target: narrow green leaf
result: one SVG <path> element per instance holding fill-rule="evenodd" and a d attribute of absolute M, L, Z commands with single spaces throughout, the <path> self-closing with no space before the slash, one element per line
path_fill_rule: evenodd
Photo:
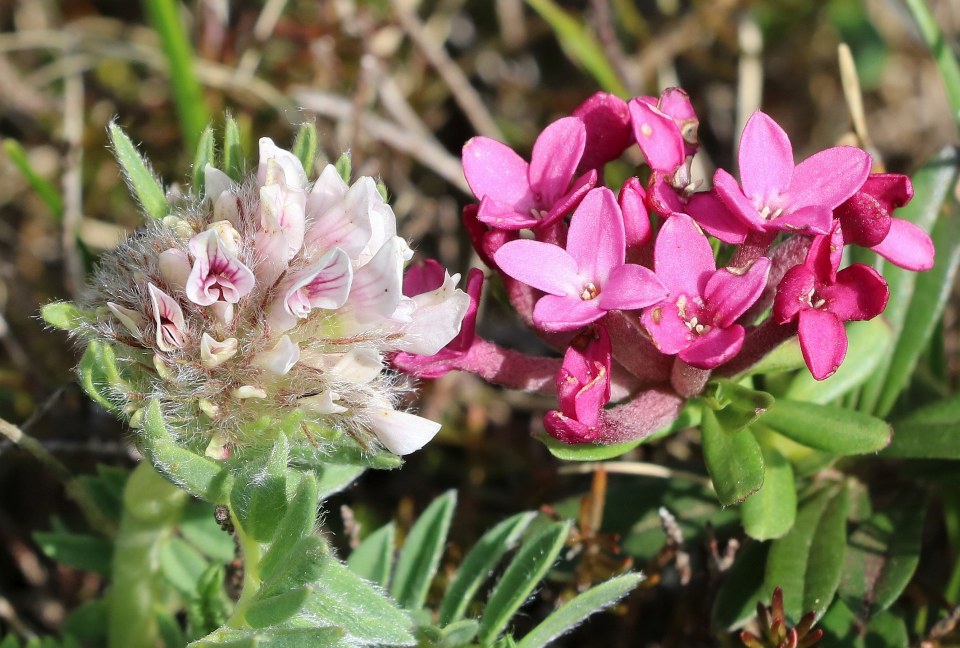
<path fill-rule="evenodd" d="M 179 523 L 179 531 L 183 537 L 202 553 L 211 558 L 222 563 L 230 562 L 235 557 L 236 549 L 235 543 L 231 535 L 222 529 L 215 519 L 213 507 L 206 503 L 196 502 L 186 507 Z"/>
<path fill-rule="evenodd" d="M 304 586 L 317 580 L 323 571 L 325 563 L 330 559 L 330 551 L 324 540 L 318 536 L 311 535 L 301 538 L 287 554 L 287 560 L 276 566 L 272 571 L 269 578 L 264 580 L 254 600 L 264 600 L 292 589 Z"/>
<path fill-rule="evenodd" d="M 187 640 L 178 620 L 170 612 L 164 611 L 158 611 L 155 615 L 158 631 L 163 642 L 164 648 L 180 648 L 186 644 Z"/>
<path fill-rule="evenodd" d="M 643 580 L 644 576 L 638 573 L 629 573 L 611 579 L 580 594 L 550 615 L 519 642 L 516 648 L 538 648 L 546 645 L 575 627 L 591 615 L 612 605 L 625 596 Z"/>
<path fill-rule="evenodd" d="M 867 626 L 864 641 L 865 648 L 899 648 L 910 645 L 909 634 L 904 620 L 892 612 L 887 610 L 874 617 Z"/>
<path fill-rule="evenodd" d="M 750 429 L 742 429 L 737 432 L 731 433 L 722 428 L 714 411 L 708 407 L 704 407 L 701 428 L 701 437 L 705 463 L 714 485 L 718 500 L 725 506 L 741 502 L 761 488 L 764 478 L 764 469 L 761 449 Z"/>
<path fill-rule="evenodd" d="M 349 556 L 347 564 L 354 573 L 363 578 L 385 588 L 389 587 L 391 570 L 393 563 L 396 529 L 395 524 L 391 522 L 370 533 Z"/>
<path fill-rule="evenodd" d="M 764 470 L 763 486 L 741 504 L 741 513 L 744 529 L 748 535 L 759 540 L 767 540 L 781 537 L 791 529 L 796 518 L 797 498 L 793 470 L 790 464 L 776 448 L 768 446 L 762 446 Z"/>
<path fill-rule="evenodd" d="M 561 46 L 570 59 L 584 68 L 604 90 L 627 99 L 631 95 L 608 60 L 601 45 L 582 23 L 562 9 L 554 0 L 527 0 L 528 4 L 548 23 L 556 35 Z"/>
<path fill-rule="evenodd" d="M 33 538 L 44 554 L 56 561 L 84 570 L 91 571 L 106 575 L 110 573 L 113 553 L 113 541 L 106 539 L 89 535 L 65 532 L 34 532 Z"/>
<path fill-rule="evenodd" d="M 542 578 L 544 578 L 562 549 L 571 529 L 571 522 L 553 522 L 525 541 L 521 546 L 492 591 L 480 622 L 479 640 L 483 644 L 490 644 L 503 632 L 511 618 L 524 602 Z"/>
<path fill-rule="evenodd" d="M 889 444 L 892 432 L 889 424 L 871 416 L 843 408 L 784 399 L 779 399 L 762 418 L 763 424 L 794 441 L 811 448 L 839 455 L 863 454 L 878 451 Z"/>
<path fill-rule="evenodd" d="M 318 499 L 323 500 L 345 489 L 366 471 L 366 466 L 358 465 L 345 465 L 332 463 L 319 469 L 318 473 Z"/>
<path fill-rule="evenodd" d="M 63 205 L 60 193 L 51 182 L 39 176 L 33 168 L 25 151 L 15 139 L 5 139 L 3 143 L 5 152 L 17 168 L 24 176 L 30 186 L 47 207 L 58 222 L 63 219 Z"/>
<path fill-rule="evenodd" d="M 471 644 L 479 630 L 479 623 L 473 619 L 463 619 L 445 627 L 440 634 L 438 648 L 459 648 Z"/>
<path fill-rule="evenodd" d="M 176 0 L 144 0 L 144 7 L 152 25 L 159 35 L 169 68 L 171 86 L 183 136 L 188 150 L 195 150 L 202 131 L 209 121 L 205 98 L 195 72 L 194 55 L 180 17 L 180 3 Z"/>
<path fill-rule="evenodd" d="M 200 197 L 205 196 L 205 169 L 207 165 L 216 166 L 214 132 L 212 126 L 208 125 L 203 131 L 200 136 L 193 164 L 192 173 L 192 184 L 194 193 Z"/>
<path fill-rule="evenodd" d="M 799 339 L 795 336 L 782 343 L 765 356 L 761 360 L 733 378 L 733 380 L 739 380 L 745 377 L 761 374 L 769 375 L 797 370 L 806 366 L 799 343 Z"/>
<path fill-rule="evenodd" d="M 910 10 L 924 40 L 930 49 L 937 64 L 953 114 L 954 123 L 960 128 L 960 66 L 949 43 L 945 38 L 935 17 L 923 0 L 906 0 L 906 5 Z"/>
<path fill-rule="evenodd" d="M 335 167 L 342 180 L 346 183 L 350 184 L 352 172 L 352 159 L 350 151 L 342 153 L 335 163 Z"/>
<path fill-rule="evenodd" d="M 197 582 L 198 596 L 187 606 L 188 623 L 192 636 L 199 636 L 208 633 L 225 624 L 235 606 L 235 602 L 228 597 L 224 587 L 225 569 L 222 564 L 211 564 L 201 575 Z M 180 642 L 177 647 L 182 646 L 184 642 Z"/>
<path fill-rule="evenodd" d="M 246 611 L 244 618 L 253 628 L 265 628 L 286 621 L 301 611 L 309 595 L 314 589 L 313 585 L 308 584 L 303 586 L 282 592 L 271 597 L 259 597 Z"/>
<path fill-rule="evenodd" d="M 456 491 L 448 491 L 430 504 L 410 530 L 405 541 L 397 562 L 396 572 L 390 591 L 395 600 L 406 609 L 417 610 L 423 606 L 429 587 L 438 567 L 445 545 L 456 502 Z"/>
<path fill-rule="evenodd" d="M 912 297 L 903 322 L 903 333 L 899 338 L 889 362 L 887 377 L 878 399 L 876 412 L 880 416 L 886 416 L 891 410 L 898 396 L 907 385 L 921 354 L 926 347 L 952 291 L 960 264 L 960 208 L 955 198 L 947 198 L 947 209 L 940 214 L 931 234 L 936 250 L 936 263 L 932 269 L 917 276 Z"/>
<path fill-rule="evenodd" d="M 936 154 L 914 173 L 911 179 L 915 193 L 914 197 L 909 204 L 897 210 L 896 216 L 914 223 L 927 232 L 931 231 L 945 201 L 954 185 L 960 160 L 957 150 L 949 145 Z M 902 269 L 884 261 L 879 268 L 889 286 L 890 296 L 883 317 L 890 324 L 896 344 L 901 336 L 905 334 L 904 323 L 910 307 L 918 274 Z M 881 393 L 887 382 L 890 360 L 886 357 L 873 377 L 865 383 L 858 406 L 861 411 L 868 413 L 877 413 L 877 407 Z"/>
<path fill-rule="evenodd" d="M 948 423 L 939 423 L 911 422 L 896 423 L 892 443 L 880 453 L 882 457 L 898 458 L 947 459 L 956 460 L 960 459 L 960 422 Z"/>
<path fill-rule="evenodd" d="M 899 496 L 892 506 L 883 511 L 875 512 L 868 520 L 857 527 L 850 536 L 840 589 L 841 596 L 852 609 L 868 618 L 885 610 L 900 596 L 914 574 L 919 561 L 924 521 L 926 517 L 926 503 L 919 492 L 908 492 Z"/>
<path fill-rule="evenodd" d="M 308 177 L 312 174 L 316 160 L 318 151 L 318 136 L 316 126 L 312 123 L 305 123 L 300 126 L 291 151 L 300 161 Z"/>
<path fill-rule="evenodd" d="M 62 630 L 64 634 L 74 637 L 85 645 L 106 645 L 107 638 L 106 633 L 108 609 L 107 602 L 103 599 L 97 599 L 82 604 L 69 613 L 63 625 Z M 5 645 L 0 642 L 0 648 Z"/>
<path fill-rule="evenodd" d="M 271 540 L 287 510 L 287 466 L 289 455 L 289 443 L 284 433 L 278 433 L 270 450 L 258 456 L 247 455 L 243 459 L 243 463 L 238 471 L 230 497 L 230 509 L 237 517 L 245 532 L 258 542 L 267 542 Z"/>
<path fill-rule="evenodd" d="M 260 562 L 261 577 L 268 580 L 280 564 L 288 558 L 293 548 L 300 539 L 312 533 L 316 522 L 318 504 L 317 481 L 312 474 L 306 473 L 301 479 L 295 495 L 288 505 L 286 514 L 281 521 L 272 539 L 272 544 Z"/>
<path fill-rule="evenodd" d="M 113 348 L 108 344 L 94 340 L 89 343 L 81 359 L 77 369 L 81 385 L 90 398 L 109 411 L 118 413 L 122 410 L 120 400 L 114 389 L 125 391 L 125 385 L 120 377 Z"/>
<path fill-rule="evenodd" d="M 155 219 L 161 219 L 169 213 L 169 206 L 163 189 L 160 183 L 153 174 L 148 164 L 138 151 L 124 131 L 115 123 L 111 122 L 108 127 L 109 135 L 116 159 L 121 168 L 124 177 L 143 209 L 149 216 Z"/>
<path fill-rule="evenodd" d="M 769 599 L 769 593 L 764 592 L 764 570 L 771 543 L 765 542 L 749 542 L 737 555 L 733 565 L 726 575 L 714 601 L 711 616 L 711 625 L 720 630 L 731 631 L 742 627 L 748 619 L 755 615 L 757 602 Z"/>
<path fill-rule="evenodd" d="M 848 341 L 848 350 L 844 361 L 836 372 L 826 380 L 818 381 L 807 371 L 798 372 L 783 396 L 792 400 L 826 404 L 839 398 L 864 383 L 873 376 L 892 345 L 893 337 L 890 325 L 884 318 L 878 317 L 868 321 L 849 322 L 846 326 Z"/>
<path fill-rule="evenodd" d="M 516 544 L 536 515 L 532 512 L 525 512 L 513 516 L 499 523 L 483 535 L 465 557 L 447 591 L 439 608 L 438 624 L 445 626 L 462 618 L 479 588 L 488 578 L 505 553 L 511 550 Z"/>
<path fill-rule="evenodd" d="M 203 558 L 199 552 L 180 538 L 172 537 L 160 545 L 158 557 L 161 572 L 170 584 L 183 595 L 189 598 L 197 595 L 197 584 L 202 574 L 209 566 L 209 562 Z"/>
<path fill-rule="evenodd" d="M 562 442 L 547 434 L 539 434 L 534 437 L 546 446 L 549 452 L 554 456 L 564 461 L 601 461 L 615 458 L 628 452 L 643 443 L 644 439 L 640 439 L 623 443 L 608 445 L 602 445 L 590 443 L 570 444 Z"/>
<path fill-rule="evenodd" d="M 805 576 L 801 611 L 801 615 L 811 611 L 815 613 L 815 620 L 819 620 L 826 611 L 834 598 L 840 582 L 846 549 L 846 525 L 849 502 L 848 492 L 844 489 L 829 501 L 820 518 L 809 551 Z"/>
<path fill-rule="evenodd" d="M 275 627 L 259 629 L 245 628 L 241 629 L 225 628 L 219 629 L 207 637 L 189 644 L 187 648 L 345 648 L 356 644 L 344 640 L 344 630 L 336 627 L 311 627 L 303 628 Z"/>
<path fill-rule="evenodd" d="M 240 182 L 243 176 L 244 170 L 244 157 L 241 142 L 241 136 L 239 126 L 237 122 L 232 116 L 228 115 L 225 121 L 224 130 L 223 153 L 223 170 L 230 178 L 236 182 Z"/>
<path fill-rule="evenodd" d="M 774 398 L 770 394 L 750 388 L 727 379 L 720 378 L 711 381 L 708 385 L 703 397 L 704 402 L 714 411 L 720 427 L 729 434 L 739 432 L 753 423 L 768 409 L 774 404 Z"/>
<path fill-rule="evenodd" d="M 122 514 L 123 500 L 123 490 L 130 473 L 126 469 L 101 464 L 97 466 L 97 474 L 80 475 L 75 479 L 86 492 L 99 510 L 109 519 L 118 522 Z"/>
<path fill-rule="evenodd" d="M 147 406 L 139 439 L 145 454 L 157 470 L 171 481 L 192 495 L 212 503 L 224 502 L 232 484 L 232 477 L 220 464 L 206 457 L 198 455 L 177 445 L 166 427 L 158 402 L 152 399 Z"/>

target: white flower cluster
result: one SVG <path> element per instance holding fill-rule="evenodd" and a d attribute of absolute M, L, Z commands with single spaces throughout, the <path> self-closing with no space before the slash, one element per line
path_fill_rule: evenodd
<path fill-rule="evenodd" d="M 85 340 L 107 338 L 121 359 L 138 368 L 146 381 L 121 394 L 125 409 L 132 412 L 144 398 L 157 398 L 176 429 L 200 433 L 207 454 L 221 460 L 296 411 L 301 415 L 300 441 L 321 447 L 347 435 L 365 449 L 375 449 L 374 439 L 391 452 L 402 456 L 420 448 L 436 434 L 440 424 L 396 409 L 407 387 L 384 365 L 384 355 L 397 350 L 432 356 L 457 335 L 470 298 L 455 287 L 459 277 L 446 274 L 442 287 L 414 297 L 403 295 L 403 268 L 413 255 L 405 240 L 397 236 L 395 216 L 372 178 L 362 177 L 349 186 L 330 164 L 311 185 L 299 159 L 266 138 L 260 140 L 260 161 L 256 176 L 239 185 L 213 166 L 205 168 L 205 197 L 200 201 L 184 199 L 171 215 L 146 227 L 103 259 L 85 304 L 101 313 L 95 322 L 78 331 Z"/>

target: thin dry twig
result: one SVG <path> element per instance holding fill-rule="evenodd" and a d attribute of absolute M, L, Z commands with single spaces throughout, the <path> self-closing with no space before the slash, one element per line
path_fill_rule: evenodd
<path fill-rule="evenodd" d="M 586 462 L 560 467 L 559 472 L 563 474 L 578 474 L 591 473 L 602 468 L 609 473 L 625 474 L 665 479 L 680 479 L 699 484 L 711 489 L 713 488 L 711 480 L 706 476 L 686 471 L 672 469 L 656 464 L 641 462 L 611 461 L 607 462 Z"/>
<path fill-rule="evenodd" d="M 84 83 L 82 73 L 77 71 L 67 76 L 64 88 L 64 105 L 63 130 L 65 142 L 67 146 L 63 164 L 64 171 L 62 176 L 63 202 L 62 236 L 61 243 L 64 255 L 65 285 L 73 296 L 77 297 L 83 285 L 85 272 L 83 262 L 78 243 L 78 235 L 82 218 L 82 172 L 84 109 Z"/>

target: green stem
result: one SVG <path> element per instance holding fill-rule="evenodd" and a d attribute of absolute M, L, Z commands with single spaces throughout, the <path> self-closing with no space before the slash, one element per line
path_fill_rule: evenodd
<path fill-rule="evenodd" d="M 158 591 L 159 547 L 171 535 L 189 496 L 157 473 L 149 462 L 143 461 L 132 472 L 124 491 L 122 517 L 116 537 L 112 568 L 113 583 L 109 598 L 108 645 L 112 648 L 128 648 L 132 646 L 157 646 L 160 640 L 156 614 L 162 592 Z"/>
<path fill-rule="evenodd" d="M 245 615 L 251 600 L 258 590 L 261 584 L 260 571 L 260 563 L 263 551 L 259 543 L 244 532 L 236 516 L 232 515 L 236 535 L 242 555 L 244 576 L 241 593 L 233 613 L 226 623 L 225 627 L 237 628 L 247 626 Z"/>
<path fill-rule="evenodd" d="M 906 0 L 906 5 L 910 10 L 924 39 L 931 50 L 943 80 L 955 122 L 960 128 L 960 65 L 950 47 L 943 37 L 936 20 L 923 0 Z"/>

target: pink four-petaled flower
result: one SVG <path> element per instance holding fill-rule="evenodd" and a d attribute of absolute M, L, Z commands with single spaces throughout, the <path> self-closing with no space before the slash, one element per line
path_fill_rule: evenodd
<path fill-rule="evenodd" d="M 599 433 L 599 425 L 602 412 L 611 395 L 611 381 L 610 377 L 612 348 L 610 338 L 601 325 L 572 341 L 565 353 L 562 366 L 556 377 L 556 385 L 560 410 L 552 410 L 545 415 L 544 422 L 547 431 L 556 438 L 567 443 L 583 443 L 595 440 Z"/>
<path fill-rule="evenodd" d="M 677 354 L 681 360 L 694 367 L 711 369 L 727 361 L 739 352 L 745 335 L 744 327 L 734 322 L 758 299 L 766 283 L 771 262 L 762 256 L 745 270 L 723 269 L 717 270 L 711 246 L 690 217 L 684 214 L 674 214 L 664 224 L 655 243 L 655 267 L 657 274 L 670 292 L 666 298 L 643 312 L 641 321 L 660 351 L 668 355 Z"/>
<path fill-rule="evenodd" d="M 654 273 L 643 266 L 625 263 L 625 236 L 622 216 L 614 194 L 608 188 L 599 188 L 590 191 L 573 214 L 567 239 L 566 249 L 545 242 L 523 239 L 507 242 L 495 252 L 494 259 L 501 271 L 517 280 L 547 293 L 534 306 L 533 321 L 546 331 L 575 330 L 601 318 L 610 310 L 633 310 L 658 302 L 666 296 L 666 289 Z"/>

